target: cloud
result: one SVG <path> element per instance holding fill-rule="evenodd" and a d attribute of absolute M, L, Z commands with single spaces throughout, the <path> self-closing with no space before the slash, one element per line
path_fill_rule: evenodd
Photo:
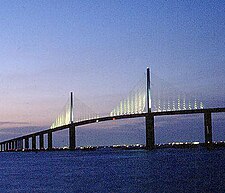
<path fill-rule="evenodd" d="M 26 122 L 21 122 L 7 121 L 0 121 L 0 126 L 9 125 L 27 125 L 30 123 Z"/>
<path fill-rule="evenodd" d="M 18 126 L 14 127 L 10 126 L 12 127 L 4 128 L 0 129 L 0 141 L 4 141 L 10 139 L 21 136 L 28 134 L 30 134 L 36 132 L 41 131 L 45 129 L 46 129 L 46 127 L 32 126 L 28 126 L 20 127 Z"/>

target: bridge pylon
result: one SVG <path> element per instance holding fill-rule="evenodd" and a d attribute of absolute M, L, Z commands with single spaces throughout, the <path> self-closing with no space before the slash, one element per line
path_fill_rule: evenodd
<path fill-rule="evenodd" d="M 155 141 L 154 126 L 154 116 L 155 115 L 151 114 L 151 83 L 150 70 L 151 69 L 147 68 L 147 113 L 145 117 L 146 125 L 146 149 L 154 149 L 155 145 Z"/>
<path fill-rule="evenodd" d="M 70 120 L 69 135 L 69 149 L 71 150 L 75 149 L 76 145 L 76 141 L 75 130 L 75 124 L 73 123 L 74 115 L 73 111 L 74 105 L 73 92 L 71 92 L 70 105 Z"/>

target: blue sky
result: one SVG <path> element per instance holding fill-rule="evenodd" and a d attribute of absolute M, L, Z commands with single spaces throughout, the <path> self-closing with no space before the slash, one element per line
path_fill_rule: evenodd
<path fill-rule="evenodd" d="M 0 10 L 0 22 L 1 26 L 0 35 L 0 91 L 1 95 L 0 104 L 1 129 L 21 126 L 33 126 L 44 127 L 50 125 L 65 103 L 70 91 L 74 91 L 75 95 L 90 105 L 98 98 L 115 98 L 126 94 L 145 72 L 147 66 L 151 66 L 153 72 L 159 76 L 177 87 L 188 92 L 200 92 L 204 97 L 205 103 L 211 106 L 224 106 L 225 90 L 224 84 L 225 80 L 225 2 L 221 1 L 95 1 L 7 1 L 1 1 Z"/>

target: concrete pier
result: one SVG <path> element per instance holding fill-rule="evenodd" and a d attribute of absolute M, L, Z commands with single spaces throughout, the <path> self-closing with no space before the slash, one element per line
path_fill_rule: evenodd
<path fill-rule="evenodd" d="M 7 143 L 5 143 L 4 146 L 4 151 L 7 151 L 8 150 Z"/>
<path fill-rule="evenodd" d="M 206 112 L 204 113 L 204 117 L 205 133 L 205 144 L 211 144 L 212 142 L 212 123 L 211 112 Z"/>
<path fill-rule="evenodd" d="M 15 150 L 17 150 L 17 140 L 14 141 L 15 146 Z"/>
<path fill-rule="evenodd" d="M 76 145 L 75 132 L 75 125 L 73 124 L 72 123 L 69 129 L 69 149 L 72 149 L 70 150 L 75 149 Z"/>
<path fill-rule="evenodd" d="M 52 150 L 52 131 L 49 131 L 48 134 L 48 150 Z"/>
<path fill-rule="evenodd" d="M 32 138 L 32 150 L 36 150 L 36 135 L 33 135 Z"/>
<path fill-rule="evenodd" d="M 25 149 L 28 150 L 29 148 L 29 138 L 27 136 L 25 139 Z"/>
<path fill-rule="evenodd" d="M 39 136 L 39 140 L 40 150 L 43 150 L 44 148 L 44 134 L 40 134 Z"/>
<path fill-rule="evenodd" d="M 23 148 L 23 139 L 19 139 L 17 143 L 18 143 L 17 148 L 18 150 L 22 150 Z"/>
<path fill-rule="evenodd" d="M 15 150 L 15 145 L 14 141 L 11 141 L 12 146 L 12 150 Z"/>
<path fill-rule="evenodd" d="M 155 146 L 155 142 L 154 127 L 154 116 L 150 114 L 149 114 L 145 117 L 146 125 L 146 148 L 149 149 L 153 149 Z"/>
<path fill-rule="evenodd" d="M 11 140 L 9 143 L 9 150 L 12 150 Z"/>

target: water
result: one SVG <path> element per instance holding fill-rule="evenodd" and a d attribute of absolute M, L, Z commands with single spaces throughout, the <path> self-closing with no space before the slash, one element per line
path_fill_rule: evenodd
<path fill-rule="evenodd" d="M 133 192 L 131 193 L 150 192 L 156 193 L 159 192 L 205 192 L 225 192 L 225 149 L 218 149 L 210 151 L 203 148 L 198 148 L 194 149 L 158 149 L 153 151 L 137 150 L 117 150 L 105 149 L 87 152 L 83 151 L 69 152 L 71 151 L 49 152 L 24 152 L 0 153 L 0 192 L 81 192 Z"/>

